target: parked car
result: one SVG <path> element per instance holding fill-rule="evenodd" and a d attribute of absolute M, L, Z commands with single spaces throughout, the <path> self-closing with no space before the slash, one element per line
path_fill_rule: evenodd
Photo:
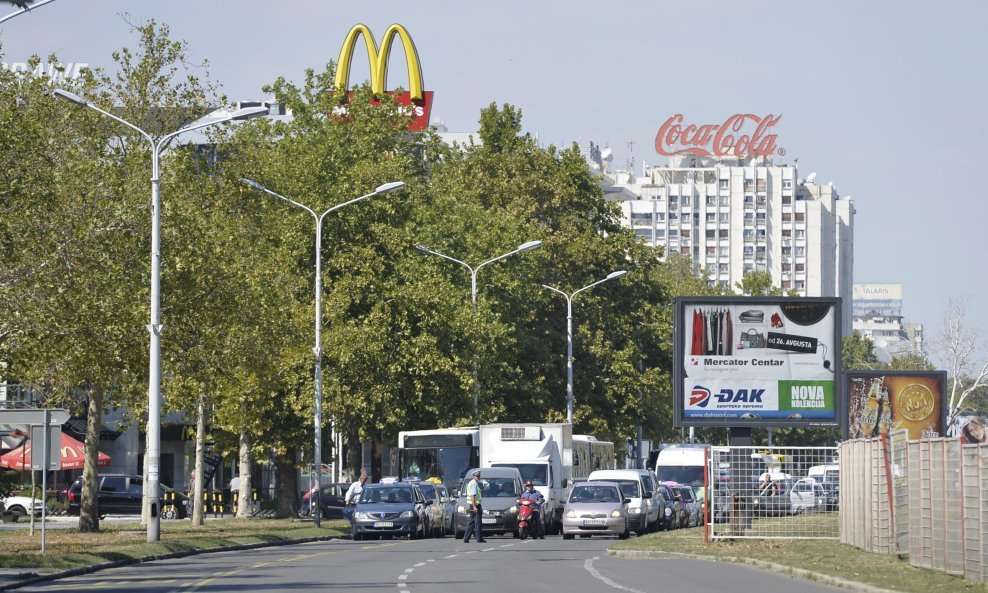
<path fill-rule="evenodd" d="M 440 498 L 444 513 L 444 528 L 446 533 L 450 534 L 454 533 L 454 518 L 456 502 L 456 498 L 445 484 L 440 484 L 436 486 L 440 493 Z"/>
<path fill-rule="evenodd" d="M 563 539 L 572 539 L 577 535 L 588 537 L 595 535 L 607 535 L 616 536 L 620 539 L 628 539 L 630 532 L 629 518 L 627 510 L 631 499 L 624 496 L 621 486 L 617 482 L 599 481 L 589 481 L 575 484 L 565 505 L 562 526 Z"/>
<path fill-rule="evenodd" d="M 826 503 L 826 493 L 822 485 L 813 478 L 805 478 L 795 482 L 791 488 L 790 495 L 793 505 L 793 510 L 797 512 L 812 511 L 822 511 Z"/>
<path fill-rule="evenodd" d="M 325 518 L 343 518 L 345 505 L 344 496 L 349 487 L 349 483 L 339 483 L 323 484 L 320 489 L 319 497 L 321 512 L 321 516 Z M 300 514 L 308 517 L 311 513 L 310 502 L 312 490 L 303 495 L 300 507 Z"/>
<path fill-rule="evenodd" d="M 2 500 L 4 506 L 7 511 L 17 516 L 17 518 L 27 516 L 33 512 L 35 517 L 40 517 L 42 513 L 42 504 L 41 500 L 30 497 L 22 496 L 8 496 Z"/>
<path fill-rule="evenodd" d="M 681 484 L 678 489 L 681 494 L 686 512 L 685 527 L 695 527 L 701 523 L 701 513 L 700 502 L 696 499 L 693 488 L 689 485 Z"/>
<path fill-rule="evenodd" d="M 406 536 L 410 539 L 424 538 L 430 533 L 429 514 L 429 503 L 415 484 L 396 482 L 383 484 L 365 484 L 353 511 L 353 526 L 352 537 L 356 541 L 372 537 L 395 536 Z"/>
<path fill-rule="evenodd" d="M 658 501 L 654 501 L 654 495 L 655 483 L 649 470 L 622 469 L 620 470 L 594 470 L 588 477 L 588 481 L 612 481 L 619 484 L 625 497 L 631 499 L 628 507 L 628 511 L 632 524 L 632 528 L 639 536 L 649 531 L 658 529 L 661 510 Z"/>
<path fill-rule="evenodd" d="M 793 484 L 792 479 L 778 479 L 764 482 L 759 485 L 758 492 L 752 499 L 753 512 L 757 515 L 790 515 L 798 512 L 791 492 Z"/>
<path fill-rule="evenodd" d="M 446 525 L 444 505 L 440 491 L 436 484 L 429 482 L 418 482 L 417 486 L 427 501 L 429 502 L 428 507 L 430 517 L 431 537 L 445 537 L 447 532 Z"/>
<path fill-rule="evenodd" d="M 657 496 L 661 497 L 660 520 L 658 524 L 660 529 L 668 530 L 675 529 L 679 527 L 681 512 L 681 504 L 676 501 L 674 492 L 669 486 L 660 482 L 656 487 L 656 492 Z"/>
<path fill-rule="evenodd" d="M 480 472 L 479 480 L 482 494 L 482 509 L 481 524 L 484 537 L 490 534 L 502 535 L 509 532 L 517 537 L 517 499 L 522 492 L 522 479 L 518 469 L 511 467 L 492 467 L 490 468 L 477 468 Z M 466 493 L 467 486 L 470 480 L 464 480 L 461 484 L 454 517 L 455 532 L 456 538 L 463 538 L 469 518 L 469 500 Z M 475 470 L 471 469 L 466 475 L 470 477 Z"/>
<path fill-rule="evenodd" d="M 839 510 L 839 498 L 840 486 L 839 482 L 823 482 L 820 484 L 824 490 L 824 510 L 829 511 L 835 511 Z"/>
<path fill-rule="evenodd" d="M 144 484 L 142 476 L 125 474 L 100 474 L 98 478 L 98 513 L 100 517 L 110 514 L 142 514 Z M 188 496 L 160 483 L 159 499 L 162 503 L 161 518 L 182 518 L 188 517 Z M 82 480 L 80 476 L 70 485 L 67 495 L 67 512 L 71 515 L 79 515 L 82 496 Z M 166 499 L 174 499 L 175 505 L 168 505 Z"/>

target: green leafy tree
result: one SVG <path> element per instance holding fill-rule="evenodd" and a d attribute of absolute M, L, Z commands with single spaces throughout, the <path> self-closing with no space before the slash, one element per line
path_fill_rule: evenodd
<path fill-rule="evenodd" d="M 874 343 L 857 331 L 853 331 L 850 335 L 844 337 L 842 341 L 842 365 L 845 370 L 871 370 L 879 368 L 881 364 L 877 356 L 874 351 Z"/>

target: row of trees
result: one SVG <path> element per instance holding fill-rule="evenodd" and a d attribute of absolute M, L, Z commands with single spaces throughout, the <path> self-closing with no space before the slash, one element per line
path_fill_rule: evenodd
<path fill-rule="evenodd" d="M 671 297 L 708 292 L 706 281 L 693 275 L 687 260 L 659 263 L 660 251 L 644 245 L 622 226 L 576 148 L 542 148 L 522 130 L 520 109 L 493 105 L 480 111 L 480 144 L 450 149 L 433 134 L 408 132 L 409 118 L 395 109 L 372 107 L 368 87 L 356 89 L 347 116 L 330 116 L 343 97 L 332 86 L 334 65 L 308 72 L 298 86 L 280 78 L 264 89 L 286 105 L 294 117 L 255 120 L 215 134 L 213 149 L 174 143 L 164 156 L 162 171 L 162 359 L 164 408 L 207 421 L 217 448 L 240 452 L 249 476 L 249 453 L 273 454 L 279 459 L 282 514 L 294 512 L 298 460 L 311 458 L 313 257 L 313 220 L 300 211 L 237 182 L 247 176 L 319 212 L 395 179 L 408 184 L 404 191 L 364 202 L 328 216 L 323 229 L 323 351 L 325 418 L 334 418 L 348 441 L 393 441 L 399 429 L 472 424 L 475 366 L 481 422 L 565 420 L 565 302 L 540 286 L 545 283 L 571 291 L 621 268 L 630 275 L 579 296 L 576 303 L 575 422 L 579 431 L 623 441 L 641 420 L 656 439 L 670 435 Z M 111 406 L 133 410 L 138 422 L 146 415 L 150 154 L 140 137 L 97 113 L 54 99 L 48 80 L 2 72 L 0 78 L 0 334 L 7 376 L 48 389 L 50 404 L 89 409 L 88 451 L 96 454 L 101 412 Z M 169 39 L 168 27 L 154 23 L 136 26 L 139 49 L 116 52 L 117 73 L 94 72 L 71 90 L 158 135 L 170 133 L 226 101 L 201 64 L 190 67 L 187 45 Z M 417 242 L 469 262 L 483 261 L 536 238 L 543 247 L 482 269 L 475 312 L 470 304 L 470 279 L 463 269 L 414 250 Z M 99 529 L 95 508 L 83 508 L 82 528 Z M 66 402 L 64 393 L 82 388 L 85 398 Z M 95 458 L 83 474 L 94 488 Z"/>

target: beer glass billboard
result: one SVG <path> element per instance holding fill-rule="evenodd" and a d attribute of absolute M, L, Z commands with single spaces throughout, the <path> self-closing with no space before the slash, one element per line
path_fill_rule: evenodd
<path fill-rule="evenodd" d="M 862 371 L 850 370 L 845 372 L 848 417 L 846 438 L 874 438 L 894 430 L 906 430 L 909 439 L 944 437 L 945 411 L 944 401 L 946 380 L 946 371 Z"/>
<path fill-rule="evenodd" d="M 840 370 L 840 298 L 734 297 L 678 297 L 675 302 L 674 412 L 676 426 L 837 426 L 840 421 L 837 377 Z"/>

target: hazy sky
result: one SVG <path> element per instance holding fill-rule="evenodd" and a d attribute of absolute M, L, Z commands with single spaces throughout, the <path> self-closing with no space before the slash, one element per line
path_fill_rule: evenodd
<path fill-rule="evenodd" d="M 903 283 L 905 320 L 925 323 L 928 339 L 938 334 L 948 298 L 969 298 L 968 325 L 988 329 L 988 274 L 982 263 L 988 235 L 978 221 L 988 222 L 984 187 L 962 181 L 981 169 L 988 132 L 986 75 L 988 4 L 979 0 L 934 3 L 915 1 L 829 1 L 559 2 L 453 2 L 211 1 L 59 0 L 0 25 L 3 62 L 24 62 L 30 55 L 56 52 L 61 61 L 112 67 L 111 51 L 137 42 L 120 13 L 128 11 L 131 20 L 168 22 L 174 38 L 188 40 L 197 59 L 209 59 L 211 73 L 231 99 L 263 98 L 260 88 L 280 76 L 301 83 L 305 68 L 321 69 L 337 56 L 349 27 L 364 22 L 379 38 L 390 23 L 405 24 L 419 49 L 426 89 L 435 91 L 433 122 L 444 120 L 450 131 L 475 131 L 479 110 L 493 101 L 522 108 L 525 128 L 547 145 L 592 141 L 613 147 L 616 166 L 663 163 L 654 148 L 655 133 L 666 118 L 681 112 L 690 123 L 720 123 L 736 112 L 783 115 L 775 130 L 789 162 L 798 157 L 801 177 L 816 171 L 818 183 L 831 182 L 855 203 L 855 283 Z M 402 55 L 394 51 L 389 86 L 408 85 Z M 366 53 L 359 46 L 350 84 L 367 79 Z M 0 2 L 0 17 L 13 9 Z"/>

